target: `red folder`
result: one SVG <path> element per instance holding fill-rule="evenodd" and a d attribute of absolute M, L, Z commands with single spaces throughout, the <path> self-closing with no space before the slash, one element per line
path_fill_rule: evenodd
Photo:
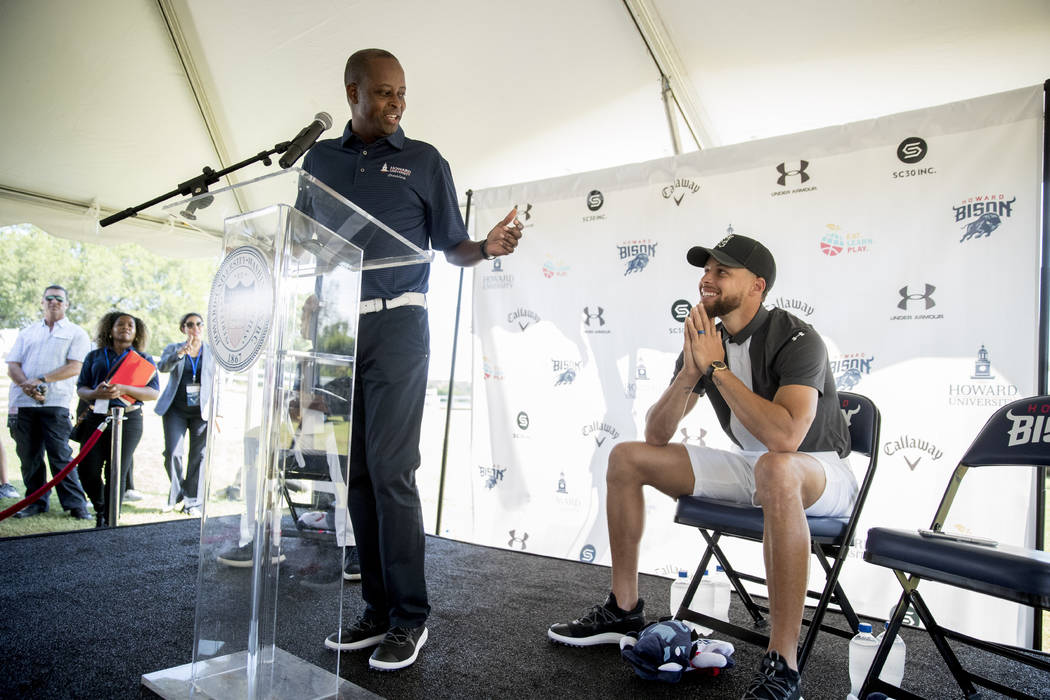
<path fill-rule="evenodd" d="M 106 381 L 111 384 L 121 384 L 138 387 L 145 387 L 157 371 L 155 366 L 145 358 L 133 351 L 129 351 L 123 359 L 111 373 Z M 123 395 L 118 398 L 127 405 L 133 405 L 137 400 L 129 395 Z"/>

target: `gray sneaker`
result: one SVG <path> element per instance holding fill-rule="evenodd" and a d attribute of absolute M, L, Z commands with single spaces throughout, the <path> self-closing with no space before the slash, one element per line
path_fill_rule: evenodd
<path fill-rule="evenodd" d="M 0 484 L 0 498 L 9 498 L 18 499 L 21 497 L 18 491 L 9 483 Z"/>

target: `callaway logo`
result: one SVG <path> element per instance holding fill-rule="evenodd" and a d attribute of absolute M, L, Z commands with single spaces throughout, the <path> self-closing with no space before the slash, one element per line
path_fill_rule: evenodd
<path fill-rule="evenodd" d="M 1044 404 L 1040 406 L 1030 405 L 1027 409 L 1033 413 L 1038 409 L 1042 415 L 1014 415 L 1012 409 L 1008 410 L 1006 416 L 1014 423 L 1008 433 L 1008 446 L 1012 447 L 1017 445 L 1039 443 L 1050 443 L 1050 421 L 1046 421 L 1046 415 L 1050 410 L 1050 404 Z"/>

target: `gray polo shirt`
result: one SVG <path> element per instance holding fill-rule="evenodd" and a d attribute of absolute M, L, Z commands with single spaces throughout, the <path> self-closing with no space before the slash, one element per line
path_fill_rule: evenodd
<path fill-rule="evenodd" d="M 34 378 L 49 373 L 66 364 L 68 360 L 82 362 L 90 349 L 90 341 L 85 331 L 64 317 L 50 328 L 41 320 L 29 325 L 20 332 L 5 359 L 6 362 L 18 362 L 27 378 Z M 40 404 L 28 396 L 19 387 L 12 385 L 11 397 L 11 408 L 48 406 L 63 407 L 68 409 L 75 394 L 77 374 L 66 379 L 49 383 L 45 403 Z"/>
<path fill-rule="evenodd" d="M 760 307 L 753 319 L 735 336 L 730 336 L 722 324 L 717 324 L 727 350 L 727 363 L 735 375 L 740 368 L 733 366 L 729 344 L 746 345 L 750 364 L 750 388 L 755 394 L 772 401 L 780 386 L 791 385 L 811 386 L 818 391 L 817 410 L 812 424 L 799 448 L 799 452 L 820 452 L 835 451 L 843 458 L 851 452 L 848 429 L 841 412 L 833 375 L 830 369 L 826 348 L 819 334 L 808 324 L 782 309 Z M 753 447 L 750 443 L 745 447 L 732 428 L 734 421 L 729 407 L 715 385 L 703 376 L 692 391 L 699 395 L 707 395 L 723 429 L 736 444 L 744 449 Z M 684 367 L 681 353 L 676 362 L 674 376 Z M 747 378 L 740 378 L 748 385 Z"/>

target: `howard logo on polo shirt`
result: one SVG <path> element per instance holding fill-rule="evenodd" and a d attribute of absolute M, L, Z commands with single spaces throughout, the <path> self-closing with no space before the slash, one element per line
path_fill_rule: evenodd
<path fill-rule="evenodd" d="M 396 166 L 384 162 L 379 171 L 388 175 L 388 177 L 392 177 L 404 180 L 410 176 L 412 171 L 409 169 Z"/>

